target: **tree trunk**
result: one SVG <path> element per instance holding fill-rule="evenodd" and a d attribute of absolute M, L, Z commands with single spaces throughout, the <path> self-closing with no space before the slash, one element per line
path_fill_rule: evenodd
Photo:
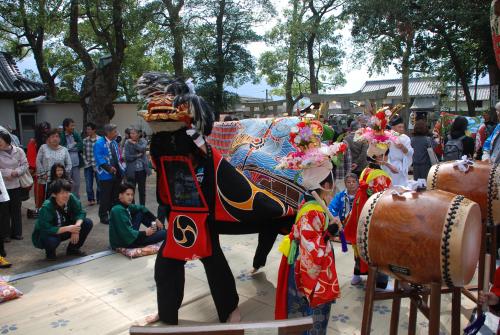
<path fill-rule="evenodd" d="M 403 119 L 406 130 L 409 126 L 410 114 L 410 108 L 409 85 L 409 81 L 411 72 L 411 68 L 410 59 L 412 53 L 413 45 L 414 34 L 408 34 L 406 40 L 406 47 L 403 53 L 402 64 L 402 102 L 405 106 L 401 116 Z"/>
<path fill-rule="evenodd" d="M 294 101 L 293 96 L 292 88 L 294 79 L 297 62 L 298 47 L 299 43 L 300 24 L 302 19 L 303 11 L 299 14 L 299 0 L 293 1 L 293 6 L 292 19 L 290 23 L 289 32 L 290 39 L 288 52 L 287 67 L 287 71 L 285 87 L 286 105 L 286 112 L 288 115 L 292 115 L 293 107 L 297 101 Z"/>
<path fill-rule="evenodd" d="M 42 81 L 47 87 L 47 100 L 56 100 L 57 90 L 55 82 L 55 78 L 50 72 L 47 65 L 44 54 L 44 44 L 45 32 L 43 27 L 40 23 L 37 27 L 31 27 L 28 20 L 25 5 L 25 1 L 21 0 L 19 3 L 21 13 L 24 21 L 22 22 L 25 35 L 32 53 L 35 60 L 38 72 Z M 38 16 L 42 23 L 45 18 L 45 8 L 40 5 Z"/>
<path fill-rule="evenodd" d="M 103 127 L 103 126 L 111 121 L 115 114 L 113 102 L 117 95 L 117 80 L 113 79 L 115 71 L 112 63 L 101 68 L 97 68 L 91 71 L 86 74 L 80 95 L 80 104 L 86 115 L 86 121 L 95 123 L 100 131 Z"/>
<path fill-rule="evenodd" d="M 310 91 L 311 94 L 318 94 L 319 89 L 318 88 L 318 83 L 316 75 L 315 63 L 314 56 L 314 43 L 316 38 L 316 34 L 314 33 L 310 33 L 312 34 L 308 37 L 307 44 L 307 52 L 309 69 Z"/>
<path fill-rule="evenodd" d="M 451 41 L 447 34 L 444 30 L 440 30 L 440 34 L 443 38 L 451 59 L 456 73 L 460 83 L 466 99 L 468 110 L 468 116 L 475 116 L 475 107 L 474 102 L 471 96 L 466 76 L 458 55 L 456 53 L 453 46 Z"/>
<path fill-rule="evenodd" d="M 183 41 L 184 33 L 184 28 L 182 20 L 180 16 L 180 12 L 184 6 L 184 0 L 180 0 L 177 4 L 173 4 L 172 0 L 163 0 L 169 14 L 168 24 L 173 41 L 173 45 L 174 51 L 172 57 L 172 62 L 174 67 L 175 77 L 183 77 L 184 73 L 184 69 L 183 65 L 184 57 Z"/>
<path fill-rule="evenodd" d="M 218 121 L 220 116 L 220 114 L 224 112 L 224 83 L 225 79 L 224 52 L 223 47 L 224 21 L 226 2 L 225 0 L 219 0 L 219 9 L 218 14 L 216 20 L 216 40 L 217 60 L 215 78 L 216 85 L 215 100 L 215 120 Z"/>
<path fill-rule="evenodd" d="M 94 31 L 98 35 L 103 35 L 108 37 L 113 42 L 112 45 L 106 44 L 107 50 L 111 55 L 110 57 L 101 59 L 97 67 L 91 56 L 82 43 L 80 39 L 78 28 L 79 12 L 79 0 L 72 0 L 70 9 L 69 34 L 64 43 L 72 49 L 78 56 L 85 68 L 86 72 L 80 93 L 80 103 L 84 112 L 84 120 L 90 121 L 95 123 L 100 131 L 114 116 L 114 109 L 113 102 L 117 95 L 118 78 L 122 65 L 124 56 L 125 44 L 123 29 L 123 4 L 121 0 L 113 0 L 113 26 L 106 28 L 110 30 Z"/>

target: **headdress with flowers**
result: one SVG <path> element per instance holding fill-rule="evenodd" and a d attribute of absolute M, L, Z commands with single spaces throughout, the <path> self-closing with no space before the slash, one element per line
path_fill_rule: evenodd
<path fill-rule="evenodd" d="M 397 137 L 396 133 L 393 132 L 386 129 L 388 122 L 400 111 L 405 107 L 402 105 L 397 105 L 391 109 L 387 107 L 382 108 L 373 113 L 369 123 L 369 127 L 363 128 L 356 131 L 354 138 L 355 141 L 365 141 L 367 142 L 381 151 L 386 151 L 389 147 L 390 143 L 395 141 Z"/>
<path fill-rule="evenodd" d="M 292 128 L 290 133 L 289 140 L 293 147 L 298 150 L 295 152 L 291 152 L 286 156 L 280 159 L 279 164 L 275 167 L 278 169 L 302 170 L 321 166 L 329 159 L 333 164 L 338 165 L 343 161 L 343 155 L 347 149 L 346 143 L 335 143 L 331 145 L 322 144 L 321 140 L 324 130 L 323 124 L 316 120 L 311 120 L 305 119 Z"/>

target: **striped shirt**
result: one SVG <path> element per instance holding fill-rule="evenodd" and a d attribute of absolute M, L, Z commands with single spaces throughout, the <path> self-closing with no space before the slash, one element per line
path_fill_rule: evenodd
<path fill-rule="evenodd" d="M 96 141 L 101 137 L 97 136 L 93 139 L 89 137 L 84 138 L 83 141 L 84 149 L 83 153 L 83 157 L 85 165 L 84 166 L 85 168 L 90 167 L 96 168 L 96 164 L 94 156 L 93 148 Z"/>

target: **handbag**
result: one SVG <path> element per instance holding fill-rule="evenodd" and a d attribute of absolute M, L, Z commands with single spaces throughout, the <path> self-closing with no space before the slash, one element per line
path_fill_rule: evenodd
<path fill-rule="evenodd" d="M 431 164 L 431 165 L 435 165 L 435 164 L 439 163 L 439 159 L 438 159 L 436 154 L 433 148 L 431 143 L 430 142 L 429 138 L 427 138 L 429 143 L 429 145 L 427 148 L 427 150 Z"/>
<path fill-rule="evenodd" d="M 31 188 L 31 187 L 33 184 L 33 179 L 28 170 L 27 172 L 26 172 L 20 176 L 19 177 L 19 181 L 22 188 Z"/>

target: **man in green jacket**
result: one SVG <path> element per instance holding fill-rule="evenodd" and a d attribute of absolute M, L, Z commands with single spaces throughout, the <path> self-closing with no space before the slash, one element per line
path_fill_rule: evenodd
<path fill-rule="evenodd" d="M 78 198 L 80 198 L 79 194 L 80 182 L 80 169 L 84 164 L 82 155 L 83 151 L 83 142 L 81 137 L 75 130 L 75 122 L 70 118 L 64 119 L 62 124 L 63 130 L 60 135 L 60 144 L 68 149 L 70 155 L 72 166 L 71 173 L 70 177 L 72 181 L 72 191 L 74 195 Z"/>
<path fill-rule="evenodd" d="M 51 184 L 52 196 L 45 201 L 39 211 L 39 215 L 32 235 L 32 241 L 35 247 L 45 249 L 48 260 L 56 260 L 56 249 L 62 241 L 70 239 L 67 249 L 67 255 L 83 256 L 87 255 L 79 249 L 84 243 L 93 226 L 92 220 L 86 218 L 86 214 L 82 207 L 80 202 L 71 192 L 71 184 L 66 180 L 62 179 L 58 179 Z"/>
<path fill-rule="evenodd" d="M 132 204 L 134 197 L 134 186 L 128 183 L 124 183 L 119 186 L 119 203 L 112 208 L 110 212 L 110 217 L 109 234 L 110 244 L 113 249 L 118 248 L 129 248 L 142 247 L 159 242 L 164 241 L 166 236 L 166 232 L 163 228 L 163 225 L 145 206 Z M 139 230 L 141 223 L 148 228 L 142 231 Z"/>

